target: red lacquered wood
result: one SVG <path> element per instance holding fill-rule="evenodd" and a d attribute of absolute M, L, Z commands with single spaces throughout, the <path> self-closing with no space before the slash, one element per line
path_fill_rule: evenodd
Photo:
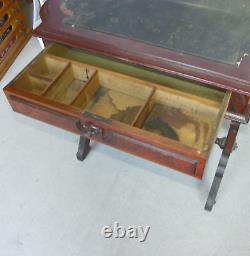
<path fill-rule="evenodd" d="M 83 133 L 78 127 L 78 123 L 86 124 L 90 123 L 100 128 L 103 132 L 100 136 L 89 137 L 92 140 L 103 143 L 129 153 L 143 158 L 165 166 L 167 166 L 200 179 L 203 175 L 204 169 L 208 156 L 186 146 L 178 144 L 178 143 L 130 126 L 125 125 L 114 121 L 95 118 L 94 116 L 84 115 L 72 108 L 67 106 L 62 107 L 60 103 L 53 103 L 48 100 L 39 98 L 39 96 L 32 95 L 33 97 L 25 92 L 17 91 L 10 86 L 7 86 L 4 90 L 7 97 L 14 111 L 69 131 L 84 137 L 88 137 L 88 134 Z"/>
<path fill-rule="evenodd" d="M 60 0 L 48 0 L 45 4 L 41 11 L 43 23 L 34 31 L 34 35 L 44 38 L 45 40 L 57 42 L 77 48 L 84 49 L 100 54 L 121 60 L 151 68 L 170 74 L 204 83 L 208 85 L 222 88 L 250 96 L 250 57 L 246 55 L 238 65 L 229 65 L 189 55 L 180 53 L 139 42 L 85 29 L 74 28 L 65 26 L 61 23 L 62 18 L 62 14 L 59 8 Z"/>
<path fill-rule="evenodd" d="M 247 123 L 249 120 L 250 113 L 249 112 L 249 97 L 247 96 L 236 93 L 232 93 L 228 108 L 228 110 L 226 116 L 227 119 L 237 121 L 241 123 Z"/>

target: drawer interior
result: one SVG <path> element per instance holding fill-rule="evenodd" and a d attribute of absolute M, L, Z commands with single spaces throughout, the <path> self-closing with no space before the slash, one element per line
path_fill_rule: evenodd
<path fill-rule="evenodd" d="M 96 71 L 93 69 L 88 69 L 84 67 L 72 64 L 68 64 L 66 68 L 57 80 L 53 82 L 49 88 L 45 91 L 44 96 L 51 99 L 67 105 L 71 105 L 82 91 L 84 90 L 86 85 L 91 81 L 92 77 Z"/>
<path fill-rule="evenodd" d="M 203 93 L 195 89 L 203 86 L 194 84 L 193 90 L 185 91 L 180 89 L 180 80 L 177 84 L 176 88 L 172 85 L 168 87 L 164 84 L 150 82 L 83 62 L 85 60 L 77 61 L 45 51 L 24 70 L 11 84 L 12 88 L 39 96 L 45 99 L 65 105 L 80 113 L 89 112 L 104 118 L 114 120 L 139 130 L 153 134 L 160 137 L 164 141 L 170 140 L 194 149 L 200 152 L 207 152 L 210 150 L 216 135 L 218 127 L 227 107 L 230 95 L 224 91 L 203 87 Z"/>
<path fill-rule="evenodd" d="M 47 91 L 58 79 L 62 75 L 69 64 L 67 61 L 59 61 L 55 59 L 45 55 L 43 55 L 30 65 L 29 68 L 24 71 L 21 76 L 19 76 L 13 84 L 13 87 L 22 90 L 38 95 L 44 95 Z"/>
<path fill-rule="evenodd" d="M 139 116 L 135 125 L 139 128 L 179 142 L 190 147 L 203 151 L 208 151 L 211 137 L 215 131 L 217 125 L 220 107 L 217 103 L 207 102 L 195 99 L 184 94 L 171 90 L 157 89 L 145 108 L 145 111 Z"/>
<path fill-rule="evenodd" d="M 43 80 L 46 80 L 50 82 L 54 80 L 65 68 L 67 66 L 68 62 L 64 61 L 60 61 L 56 60 L 55 59 L 45 55 L 44 55 L 31 65 L 28 71 L 28 73 L 30 76 L 34 76 L 39 78 Z"/>
<path fill-rule="evenodd" d="M 144 108 L 147 101 L 153 92 L 153 88 L 133 79 L 129 80 L 126 78 L 120 76 L 116 76 L 112 73 L 106 72 L 100 70 L 96 72 L 95 77 L 91 82 L 86 90 L 83 90 L 79 97 L 73 104 L 73 106 L 100 116 L 125 123 L 129 125 L 133 125 L 137 119 L 137 117 L 141 112 Z"/>

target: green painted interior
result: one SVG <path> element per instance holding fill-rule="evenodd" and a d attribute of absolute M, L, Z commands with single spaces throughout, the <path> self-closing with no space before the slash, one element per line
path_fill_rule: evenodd
<path fill-rule="evenodd" d="M 221 102 L 225 95 L 224 91 L 217 89 L 209 88 L 204 85 L 202 86 L 199 84 L 186 80 L 178 78 L 164 74 L 148 69 L 144 67 L 133 65 L 102 56 L 93 54 L 88 52 L 77 49 L 67 47 L 55 44 L 47 50 L 48 53 L 57 56 L 85 63 L 103 68 L 128 75 L 133 76 L 137 78 L 156 83 L 172 88 L 187 92 L 195 95 L 216 101 Z"/>

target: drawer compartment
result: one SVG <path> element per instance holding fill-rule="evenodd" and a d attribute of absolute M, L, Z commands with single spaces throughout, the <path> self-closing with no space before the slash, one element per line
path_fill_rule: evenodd
<path fill-rule="evenodd" d="M 21 76 L 19 76 L 13 84 L 13 88 L 24 91 L 29 92 L 36 95 L 43 95 L 58 78 L 62 74 L 63 70 L 67 67 L 68 63 L 66 62 L 60 62 L 53 59 L 47 56 L 43 56 L 29 66 L 29 69 L 27 69 L 23 72 Z"/>
<path fill-rule="evenodd" d="M 153 88 L 137 80 L 129 79 L 124 77 L 115 75 L 112 73 L 99 70 L 92 81 L 89 85 L 86 90 L 84 90 L 77 100 L 72 105 L 83 110 L 108 119 L 116 120 L 129 125 L 133 125 L 136 121 L 138 116 L 144 108 L 146 102 L 153 92 Z"/>
<path fill-rule="evenodd" d="M 117 63 L 113 61 L 114 70 L 109 61 L 104 58 L 95 63 L 96 56 L 75 60 L 60 53 L 67 52 L 67 48 L 59 46 L 52 46 L 39 55 L 32 63 L 25 68 L 23 72 L 8 85 L 4 90 L 14 110 L 21 113 L 64 129 L 114 147 L 127 152 L 175 169 L 198 178 L 202 177 L 205 165 L 217 134 L 218 129 L 226 111 L 230 97 L 230 93 L 177 79 L 175 81 L 165 75 L 167 81 L 162 80 L 162 74 L 151 73 L 156 82 L 143 80 L 126 74 L 127 70 L 139 69 L 128 65 L 117 70 Z M 100 133 L 90 133 L 86 127 L 97 127 Z M 106 70 L 98 64 L 104 65 L 106 60 L 109 64 Z M 140 73 L 144 73 L 142 67 Z M 61 51 L 62 47 L 66 51 Z"/>
<path fill-rule="evenodd" d="M 157 89 L 145 108 L 145 110 L 136 122 L 136 126 L 144 130 L 151 132 L 178 142 L 184 145 L 194 148 L 201 152 L 205 152 L 210 149 L 211 139 L 214 133 L 216 133 L 218 119 L 220 115 L 220 103 L 205 101 L 201 99 L 196 99 L 192 97 L 189 97 L 185 94 L 171 90 Z"/>
<path fill-rule="evenodd" d="M 83 67 L 76 65 L 71 64 L 67 66 L 67 67 L 64 71 L 64 72 L 61 76 L 56 82 L 52 84 L 44 94 L 44 96 L 58 102 L 68 105 L 72 105 L 73 103 L 82 91 L 87 84 L 91 81 L 93 74 L 94 76 L 95 70 L 93 69 L 83 69 Z"/>
<path fill-rule="evenodd" d="M 68 63 L 67 61 L 58 61 L 48 56 L 44 55 L 32 64 L 27 72 L 28 75 L 40 78 L 40 79 L 49 81 L 50 82 L 51 82 L 57 78 L 64 70 L 67 67 Z"/>

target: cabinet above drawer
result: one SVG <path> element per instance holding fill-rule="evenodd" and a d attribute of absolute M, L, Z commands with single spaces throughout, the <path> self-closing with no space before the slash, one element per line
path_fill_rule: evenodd
<path fill-rule="evenodd" d="M 125 64 L 58 45 L 53 45 L 48 48 L 26 67 L 23 72 L 8 85 L 4 90 L 12 107 L 16 111 L 97 141 L 144 158 L 175 169 L 196 177 L 201 178 L 211 149 L 216 137 L 219 126 L 227 108 L 230 96 L 229 92 L 212 88 L 160 74 L 138 67 Z"/>
<path fill-rule="evenodd" d="M 14 0 L 0 0 L 0 15 L 2 15 L 6 10 L 7 9 L 8 9 L 10 5 L 18 1 Z"/>

